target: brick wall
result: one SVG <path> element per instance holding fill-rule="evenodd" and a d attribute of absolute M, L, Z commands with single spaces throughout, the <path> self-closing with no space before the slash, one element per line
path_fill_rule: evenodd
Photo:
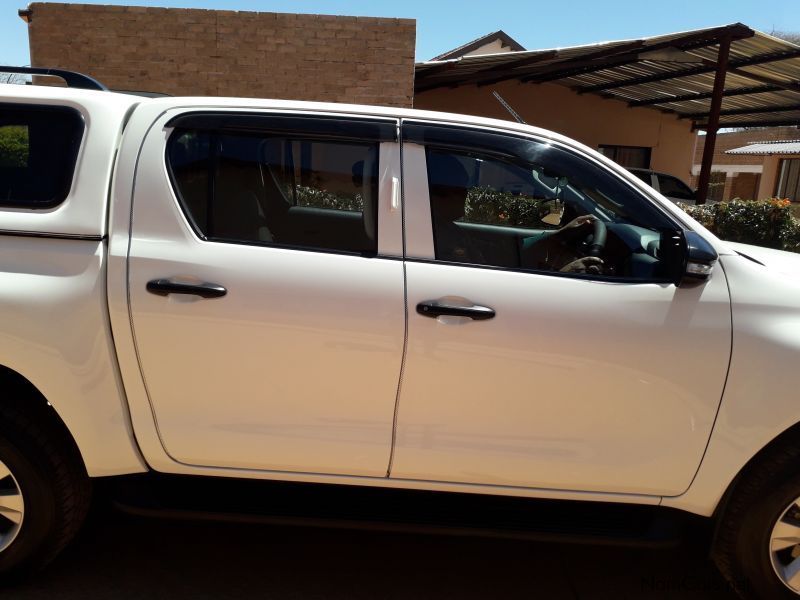
<path fill-rule="evenodd" d="M 357 17 L 73 4 L 31 3 L 28 20 L 32 66 L 60 67 L 87 73 L 113 89 L 155 91 L 174 95 L 207 95 L 312 100 L 411 107 L 413 99 L 415 20 L 403 19 Z"/>
<path fill-rule="evenodd" d="M 758 197 L 758 192 L 760 180 L 760 174 L 754 173 L 739 173 L 736 177 L 728 178 L 731 182 L 731 187 L 728 198 L 754 199 Z"/>

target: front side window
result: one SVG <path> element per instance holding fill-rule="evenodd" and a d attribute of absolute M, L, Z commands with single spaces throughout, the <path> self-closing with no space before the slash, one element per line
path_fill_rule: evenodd
<path fill-rule="evenodd" d="M 373 255 L 377 250 L 377 211 L 378 143 L 305 139 L 273 134 L 177 129 L 168 145 L 168 161 L 174 185 L 182 204 L 198 234 L 207 240 L 263 244 Z"/>
<path fill-rule="evenodd" d="M 523 270 L 589 274 L 602 277 L 647 280 L 662 280 L 668 278 L 666 258 L 660 250 L 662 237 L 675 231 L 675 225 L 622 180 L 593 163 L 560 147 L 526 140 L 520 157 L 500 156 L 468 149 L 427 146 L 426 153 L 436 260 Z"/>
<path fill-rule="evenodd" d="M 71 188 L 77 158 L 84 130 L 84 123 L 80 114 L 72 108 L 49 106 L 35 106 L 0 104 L 0 206 L 27 208 L 52 208 L 65 200 Z"/>

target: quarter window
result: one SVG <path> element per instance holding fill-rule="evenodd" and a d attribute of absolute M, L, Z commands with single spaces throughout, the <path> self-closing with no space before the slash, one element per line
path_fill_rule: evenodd
<path fill-rule="evenodd" d="M 30 208 L 50 208 L 63 202 L 69 194 L 85 124 L 79 112 L 67 107 L 0 104 L 0 206 Z"/>
<path fill-rule="evenodd" d="M 168 149 L 168 160 L 173 182 L 182 205 L 198 234 L 206 240 L 263 244 L 373 255 L 377 250 L 378 143 L 306 139 L 279 135 L 186 129 L 173 132 Z"/>

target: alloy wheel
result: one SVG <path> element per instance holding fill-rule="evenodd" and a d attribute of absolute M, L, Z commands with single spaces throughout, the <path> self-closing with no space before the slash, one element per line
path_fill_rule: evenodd
<path fill-rule="evenodd" d="M 800 497 L 785 509 L 775 524 L 770 537 L 770 557 L 773 568 L 780 579 L 789 589 L 800 596 Z"/>
<path fill-rule="evenodd" d="M 24 500 L 18 482 L 6 464 L 0 461 L 0 552 L 8 548 L 18 535 L 24 519 Z"/>

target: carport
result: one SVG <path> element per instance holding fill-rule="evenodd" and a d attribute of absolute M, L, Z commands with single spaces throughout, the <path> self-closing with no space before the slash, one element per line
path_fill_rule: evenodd
<path fill-rule="evenodd" d="M 438 88 L 472 85 L 483 87 L 510 80 L 526 84 L 558 83 L 580 94 L 590 94 L 626 102 L 629 108 L 644 107 L 675 115 L 678 119 L 691 121 L 692 130 L 705 130 L 706 139 L 698 185 L 698 202 L 702 203 L 707 196 L 717 132 L 719 128 L 800 125 L 800 47 L 738 23 L 731 25 L 646 38 L 566 48 L 489 54 L 418 63 L 415 72 L 415 94 Z"/>

